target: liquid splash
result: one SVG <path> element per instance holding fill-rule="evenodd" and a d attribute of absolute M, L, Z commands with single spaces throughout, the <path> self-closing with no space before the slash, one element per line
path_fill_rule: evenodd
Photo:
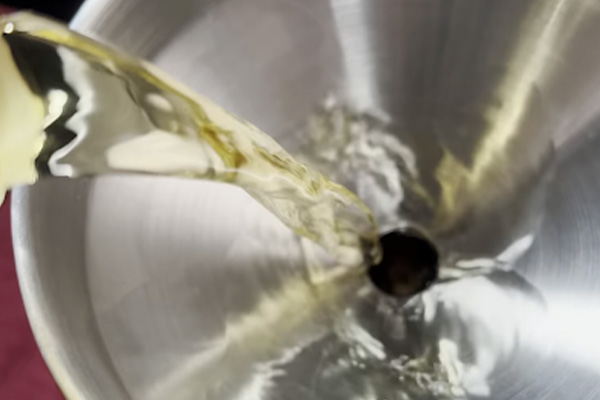
<path fill-rule="evenodd" d="M 315 282 L 362 267 L 380 258 L 377 230 L 369 210 L 353 193 L 326 178 L 320 173 L 296 161 L 273 140 L 250 124 L 230 114 L 207 99 L 192 93 L 151 66 L 79 35 L 52 21 L 26 13 L 17 13 L 0 20 L 3 77 L 0 98 L 4 116 L 0 130 L 4 157 L 0 185 L 5 188 L 18 184 L 31 183 L 43 176 L 76 177 L 123 172 L 134 172 L 216 180 L 240 186 L 301 237 L 309 270 Z"/>

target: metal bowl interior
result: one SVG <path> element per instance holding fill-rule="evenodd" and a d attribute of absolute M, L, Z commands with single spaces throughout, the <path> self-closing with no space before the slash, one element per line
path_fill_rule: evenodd
<path fill-rule="evenodd" d="M 386 370 L 341 366 L 335 362 L 344 359 L 343 339 L 329 337 L 323 303 L 307 301 L 305 290 L 292 285 L 303 272 L 291 239 L 274 218 L 239 189 L 216 183 L 145 177 L 106 177 L 74 181 L 54 180 L 15 190 L 13 208 L 15 255 L 28 314 L 46 361 L 68 399 L 291 399 L 404 398 L 593 399 L 600 389 L 600 327 L 596 317 L 600 309 L 599 230 L 600 160 L 599 153 L 600 77 L 600 8 L 596 1 L 521 0 L 329 0 L 180 0 L 168 2 L 88 0 L 73 22 L 73 27 L 153 62 L 189 86 L 270 133 L 291 152 L 298 150 L 307 118 L 330 93 L 356 108 L 389 115 L 391 130 L 415 155 L 421 184 L 432 200 L 428 205 L 408 195 L 397 213 L 406 221 L 424 231 L 438 247 L 446 265 L 478 265 L 487 259 L 501 260 L 507 267 L 484 276 L 476 275 L 435 285 L 409 304 L 397 303 L 374 291 L 359 292 L 346 303 L 358 325 L 387 352 L 416 359 L 431 351 L 454 367 L 447 375 L 466 391 L 412 391 L 407 383 L 389 382 Z M 410 321 L 416 303 L 436 311 L 416 323 Z M 302 293 L 295 303 L 290 293 Z"/>

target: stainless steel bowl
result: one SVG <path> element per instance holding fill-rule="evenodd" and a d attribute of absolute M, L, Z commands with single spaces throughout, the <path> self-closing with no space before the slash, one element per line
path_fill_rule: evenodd
<path fill-rule="evenodd" d="M 19 276 L 30 320 L 47 363 L 68 399 L 387 399 L 475 398 L 514 399 L 596 399 L 600 390 L 600 294 L 599 248 L 600 138 L 596 135 L 600 110 L 600 2 L 593 0 L 215 0 L 129 1 L 88 0 L 73 22 L 73 27 L 152 61 L 180 80 L 271 134 L 293 153 L 303 143 L 302 129 L 309 115 L 331 92 L 355 109 L 386 113 L 391 119 L 387 128 L 415 154 L 418 177 L 408 182 L 398 216 L 429 236 L 440 252 L 445 279 L 410 301 L 389 298 L 367 285 L 340 301 L 310 293 L 305 285 L 294 286 L 302 272 L 288 238 L 270 215 L 238 189 L 213 183 L 152 178 L 108 177 L 75 181 L 47 181 L 14 191 L 13 206 L 15 249 Z M 452 280 L 453 271 L 464 277 Z"/>

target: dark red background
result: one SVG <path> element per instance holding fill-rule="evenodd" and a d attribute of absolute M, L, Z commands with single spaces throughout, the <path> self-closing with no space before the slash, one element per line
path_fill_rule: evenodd
<path fill-rule="evenodd" d="M 8 196 L 0 210 L 0 400 L 56 400 L 63 399 L 46 367 L 34 340 L 25 312 L 18 285 L 15 269 L 10 228 L 10 199 Z"/>
<path fill-rule="evenodd" d="M 59 400 L 63 399 L 46 366 L 35 343 L 25 312 L 17 281 L 12 246 L 12 241 L 10 227 L 10 198 L 8 195 L 0 209 L 0 400 Z M 7 8 L 0 5 L 0 14 L 7 12 Z"/>

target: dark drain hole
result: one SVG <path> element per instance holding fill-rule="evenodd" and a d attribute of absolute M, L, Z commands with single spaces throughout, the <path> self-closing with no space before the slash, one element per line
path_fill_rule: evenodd
<path fill-rule="evenodd" d="M 380 240 L 383 251 L 383 257 L 381 263 L 370 268 L 369 275 L 372 282 L 376 287 L 385 293 L 397 297 L 407 297 L 415 294 L 425 289 L 437 278 L 438 266 L 438 254 L 434 246 L 425 238 L 414 232 L 406 232 L 394 231 L 381 236 Z"/>

